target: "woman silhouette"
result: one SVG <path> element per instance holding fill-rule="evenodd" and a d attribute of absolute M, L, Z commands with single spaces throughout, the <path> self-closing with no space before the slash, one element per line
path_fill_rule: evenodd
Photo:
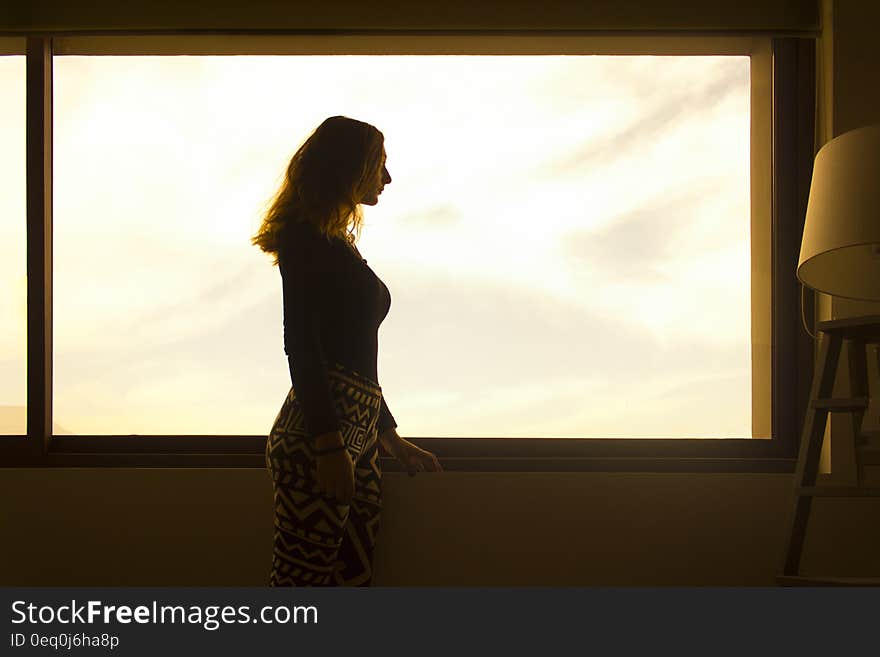
<path fill-rule="evenodd" d="M 341 116 L 327 118 L 308 138 L 290 160 L 285 179 L 252 242 L 274 257 L 282 275 L 284 343 L 292 385 L 269 433 L 265 456 L 274 491 L 274 542 L 270 586 L 369 586 L 372 580 L 373 555 L 382 506 L 381 474 L 378 443 L 405 465 L 411 476 L 418 471 L 441 471 L 437 457 L 401 438 L 377 380 L 378 328 L 390 309 L 390 292 L 354 246 L 363 222 L 360 204 L 376 205 L 383 189 L 389 183 L 383 134 L 372 125 Z"/>

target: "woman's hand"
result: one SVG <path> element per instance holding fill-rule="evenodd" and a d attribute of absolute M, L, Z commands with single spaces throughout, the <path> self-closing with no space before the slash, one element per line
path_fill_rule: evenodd
<path fill-rule="evenodd" d="M 392 428 L 379 435 L 379 439 L 384 448 L 405 467 L 410 476 L 414 476 L 418 471 L 443 472 L 442 467 L 434 454 L 422 449 L 399 436 L 394 428 Z"/>
<path fill-rule="evenodd" d="M 326 496 L 333 497 L 341 504 L 350 504 L 354 491 L 355 483 L 353 463 L 347 449 L 341 449 L 327 454 L 317 455 L 317 483 Z M 318 451 L 344 445 L 344 440 L 338 431 L 316 437 L 314 445 Z"/>

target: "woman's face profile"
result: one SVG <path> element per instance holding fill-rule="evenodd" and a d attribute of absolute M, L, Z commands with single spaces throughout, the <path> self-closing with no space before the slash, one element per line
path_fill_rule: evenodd
<path fill-rule="evenodd" d="M 378 202 L 378 198 L 385 186 L 391 182 L 391 178 L 386 166 L 387 155 L 383 146 L 382 156 L 380 165 L 374 175 L 373 179 L 367 182 L 363 197 L 360 202 L 366 205 L 376 205 Z"/>

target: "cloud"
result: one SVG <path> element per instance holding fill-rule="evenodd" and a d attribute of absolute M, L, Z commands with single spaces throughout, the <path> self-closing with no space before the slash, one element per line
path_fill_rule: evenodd
<path fill-rule="evenodd" d="M 426 75 L 413 58 L 402 58 L 396 65 L 410 74 L 411 83 L 384 85 L 377 95 L 369 71 L 384 75 L 375 58 L 366 62 L 362 94 L 337 83 L 303 100 L 303 81 L 273 91 L 271 103 L 254 103 L 249 87 L 236 87 L 240 80 L 261 78 L 244 61 L 230 84 L 221 65 L 180 77 L 162 107 L 169 111 L 180 145 L 219 160 L 167 163 L 167 173 L 184 184 L 160 186 L 138 215 L 124 202 L 125 230 L 135 245 L 118 236 L 111 240 L 118 258 L 91 259 L 84 248 L 75 247 L 85 231 L 77 222 L 67 269 L 58 264 L 59 279 L 68 279 L 65 318 L 79 312 L 76 331 L 89 339 L 55 350 L 60 419 L 75 430 L 89 432 L 89 422 L 146 432 L 195 427 L 197 432 L 260 433 L 271 420 L 289 383 L 282 345 L 282 306 L 277 269 L 249 264 L 203 247 L 203 226 L 191 220 L 176 225 L 169 243 L 200 246 L 181 254 L 131 234 L 131 227 L 214 211 L 202 206 L 201 196 L 174 198 L 182 188 L 221 190 L 223 198 L 241 190 L 239 180 L 219 165 L 228 160 L 236 171 L 256 152 L 265 151 L 271 178 L 279 174 L 291 148 L 331 110 L 377 121 L 402 143 L 393 156 L 408 173 L 392 171 L 401 193 L 384 198 L 380 214 L 404 236 L 385 250 L 392 264 L 411 224 L 418 243 L 441 254 L 441 259 L 377 270 L 392 290 L 392 311 L 380 330 L 379 373 L 392 394 L 391 409 L 412 409 L 397 418 L 413 430 L 431 426 L 465 433 L 477 425 L 516 435 L 524 422 L 538 435 L 559 416 L 571 427 L 574 418 L 600 414 L 608 400 L 621 399 L 633 406 L 669 387 L 721 378 L 748 365 L 748 341 L 717 345 L 690 332 L 661 345 L 647 309 L 603 315 L 591 298 L 603 290 L 583 284 L 580 299 L 567 300 L 539 292 L 538 287 L 456 273 L 474 264 L 499 279 L 502 262 L 477 241 L 503 231 L 471 231 L 470 216 L 492 229 L 492 214 L 513 196 L 515 207 L 547 219 L 543 233 L 517 247 L 544 256 L 543 235 L 574 227 L 548 219 L 589 186 L 569 184 L 588 166 L 634 152 L 678 122 L 682 127 L 723 101 L 747 68 L 703 67 L 717 77 L 710 84 L 687 86 L 682 63 L 669 74 L 649 62 L 628 61 L 620 90 L 598 84 L 615 76 L 610 65 L 593 83 L 576 88 L 578 75 L 591 76 L 581 61 L 567 71 L 569 88 L 557 96 L 534 92 L 545 74 L 510 66 L 500 75 L 465 76 L 475 66 L 458 59 L 458 69 Z M 655 177 L 655 186 L 638 190 L 649 202 L 608 185 L 603 191 L 624 200 L 600 216 L 613 219 L 597 230 L 566 232 L 558 248 L 570 267 L 596 266 L 610 278 L 649 279 L 662 258 L 675 257 L 675 238 L 708 189 L 674 188 Z M 598 98 L 624 98 L 625 110 L 587 144 L 578 130 L 587 111 L 570 101 L 585 90 Z M 320 61 L 303 64 L 317 82 L 338 81 L 350 72 L 339 57 L 323 76 L 312 70 Z M 82 225 L 107 219 L 87 198 L 76 205 Z M 567 278 L 552 253 L 531 275 Z M 251 115 L 261 119 L 235 140 L 221 134 Z M 152 70 L 143 59 L 143 70 L 164 90 L 173 68 Z M 111 88 L 102 69 L 92 62 L 94 88 Z M 229 98 L 223 107 L 189 96 L 189 86 L 213 99 Z M 541 177 L 559 175 L 559 185 L 539 196 Z M 193 109 L 209 105 L 224 111 L 204 122 Z M 95 118 L 91 91 L 82 97 L 83 114 Z M 639 421 L 657 423 L 649 408 L 632 409 Z M 471 187 L 499 196 L 474 203 Z M 138 150 L 159 138 L 142 129 Z M 134 274 L 154 279 L 149 297 Z M 680 305 L 660 300 L 679 323 Z M 135 175 L 135 192 L 149 189 L 147 179 Z M 107 180 L 110 171 L 98 169 L 88 181 Z M 278 75 L 288 70 L 279 59 L 272 70 Z M 122 306 L 136 295 L 141 299 L 137 308 Z M 117 270 L 133 275 L 126 279 L 105 274 Z M 455 242 L 457 232 L 467 233 L 470 242 Z M 540 159 L 555 163 L 531 172 Z M 570 107 L 569 114 L 558 112 L 558 103 Z M 450 201 L 467 200 L 460 211 Z M 154 278 L 165 263 L 164 279 Z M 229 88 L 246 91 L 229 97 Z M 439 160 L 422 160 L 422 151 Z M 105 278 L 94 275 L 97 262 Z"/>
<path fill-rule="evenodd" d="M 400 272 L 392 277 L 402 283 L 388 282 L 393 298 L 392 311 L 382 328 L 382 344 L 397 362 L 399 371 L 412 367 L 423 370 L 425 377 L 465 385 L 478 382 L 495 385 L 525 377 L 567 378 L 576 373 L 592 372 L 607 377 L 643 377 L 655 370 L 662 347 L 653 336 L 626 317 L 603 316 L 589 307 L 589 289 L 584 289 L 584 304 L 576 305 L 527 289 L 476 279 L 471 280 L 423 275 L 416 271 Z M 720 352 L 712 345 L 689 341 L 685 347 L 671 346 L 664 356 L 681 360 L 682 368 L 718 360 L 732 365 L 731 353 Z"/>
<path fill-rule="evenodd" d="M 674 340 L 665 345 L 625 317 L 606 317 L 590 309 L 586 298 L 582 307 L 527 289 L 482 280 L 427 275 L 417 270 L 400 270 L 384 277 L 392 292 L 392 311 L 380 329 L 379 375 L 391 407 L 412 432 L 487 435 L 494 430 L 503 435 L 545 435 L 551 425 L 559 435 L 585 434 L 584 416 L 600 412 L 607 399 L 629 400 L 634 406 L 665 391 L 701 379 L 724 395 L 721 385 L 741 387 L 743 383 L 730 377 L 748 366 L 748 343 L 718 346 L 691 339 Z M 267 429 L 290 383 L 282 343 L 282 305 L 280 295 L 269 292 L 221 320 L 202 324 L 166 343 L 134 343 L 111 351 L 97 344 L 87 352 L 57 354 L 58 418 L 76 432 L 102 431 L 89 425 L 98 414 L 118 432 L 161 433 L 187 430 L 193 433 L 261 433 Z M 115 420 L 96 413 L 103 406 L 113 409 Z M 646 407 L 632 410 L 634 417 L 653 412 Z M 675 432 L 655 423 L 660 433 Z M 432 399 L 446 399 L 439 409 Z"/>
<path fill-rule="evenodd" d="M 659 86 L 648 74 L 640 79 L 645 85 L 644 93 L 629 99 L 642 109 L 629 122 L 623 123 L 613 132 L 578 147 L 575 151 L 561 156 L 558 161 L 542 168 L 542 174 L 552 176 L 567 174 L 587 168 L 592 169 L 601 164 L 607 164 L 617 158 L 630 155 L 642 145 L 656 139 L 673 125 L 684 120 L 692 120 L 709 112 L 729 96 L 740 91 L 750 78 L 748 68 L 738 65 L 720 66 L 720 76 L 702 85 L 690 82 L 670 90 Z"/>
<path fill-rule="evenodd" d="M 693 218 L 705 201 L 718 191 L 710 181 L 702 180 L 699 184 L 657 194 L 634 209 L 616 216 L 596 229 L 569 231 L 560 237 L 559 251 L 568 266 L 576 270 L 585 266 L 608 278 L 633 282 L 649 282 L 663 276 L 657 267 L 668 260 L 681 256 L 676 247 L 681 233 L 693 227 Z"/>
<path fill-rule="evenodd" d="M 411 225 L 420 229 L 433 229 L 450 227 L 461 222 L 463 218 L 461 211 L 459 207 L 451 204 L 442 204 L 428 207 L 423 210 L 409 212 L 395 219 L 397 223 Z"/>
<path fill-rule="evenodd" d="M 604 316 L 589 307 L 590 288 L 584 287 L 584 305 L 577 305 L 530 290 L 486 281 L 421 275 L 418 271 L 397 272 L 387 281 L 394 299 L 390 316 L 382 326 L 379 371 L 392 410 L 414 435 L 628 435 L 637 424 L 645 433 L 674 436 L 688 431 L 712 435 L 722 420 L 702 398 L 706 396 L 739 400 L 749 389 L 749 336 L 720 346 L 686 335 L 663 342 L 628 316 Z M 723 424 L 746 432 L 748 406 L 727 403 Z M 696 410 L 669 415 L 670 408 L 690 405 Z"/>

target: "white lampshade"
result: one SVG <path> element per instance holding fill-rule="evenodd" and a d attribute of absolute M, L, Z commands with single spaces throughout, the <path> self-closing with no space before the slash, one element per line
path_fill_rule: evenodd
<path fill-rule="evenodd" d="M 811 288 L 833 296 L 864 300 L 880 300 L 880 123 L 844 133 L 825 144 L 816 156 L 813 172 L 797 274 L 798 279 Z"/>

